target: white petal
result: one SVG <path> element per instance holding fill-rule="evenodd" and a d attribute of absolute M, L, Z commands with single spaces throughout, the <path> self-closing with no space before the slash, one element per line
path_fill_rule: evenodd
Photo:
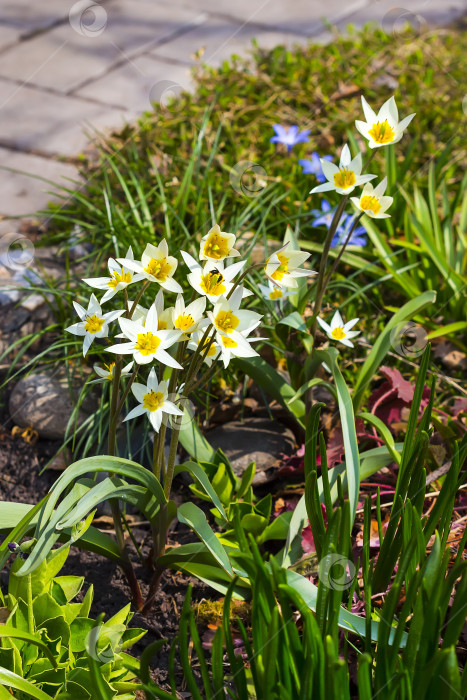
<path fill-rule="evenodd" d="M 135 418 L 143 414 L 148 410 L 146 409 L 145 409 L 143 405 L 138 405 L 130 411 L 126 417 L 124 418 L 124 422 L 131 419 Z"/>
<path fill-rule="evenodd" d="M 83 349 L 83 355 L 84 357 L 87 353 L 93 341 L 93 336 L 87 333 L 85 337 L 84 336 Z"/>
<path fill-rule="evenodd" d="M 340 167 L 348 167 L 350 164 L 352 159 L 351 156 L 350 150 L 348 144 L 346 143 L 343 147 L 341 152 L 340 163 Z M 324 173 L 324 168 L 323 171 Z"/>
<path fill-rule="evenodd" d="M 163 282 L 159 282 L 160 286 L 169 291 L 181 294 L 183 292 L 182 288 L 173 278 L 169 277 Z"/>
<path fill-rule="evenodd" d="M 134 352 L 134 342 L 129 342 L 127 343 L 123 343 L 114 345 L 106 349 L 106 351 L 111 352 L 118 354 L 126 354 Z"/>
<path fill-rule="evenodd" d="M 335 189 L 335 187 L 331 182 L 327 182 L 317 186 L 312 189 L 309 193 L 310 194 L 311 194 L 333 190 Z"/>
<path fill-rule="evenodd" d="M 147 392 L 148 394 L 147 389 L 148 387 L 140 383 L 135 383 L 132 385 L 131 390 L 137 401 L 142 404 L 144 399 L 144 396 Z"/>
<path fill-rule="evenodd" d="M 173 368 L 179 369 L 183 369 L 182 365 L 181 365 L 168 353 L 164 350 L 159 350 L 157 353 L 157 358 L 159 362 Z"/>
<path fill-rule="evenodd" d="M 318 315 L 317 320 L 319 324 L 327 334 L 330 334 L 331 332 L 331 327 L 323 320 L 322 320 Z"/>
<path fill-rule="evenodd" d="M 327 160 L 320 159 L 322 169 L 325 176 L 329 181 L 333 181 L 334 175 L 338 173 L 339 169 L 337 165 Z"/>
<path fill-rule="evenodd" d="M 368 123 L 373 123 L 377 121 L 376 113 L 373 110 L 369 105 L 363 95 L 361 97 L 361 101 L 364 114 L 365 118 Z"/>

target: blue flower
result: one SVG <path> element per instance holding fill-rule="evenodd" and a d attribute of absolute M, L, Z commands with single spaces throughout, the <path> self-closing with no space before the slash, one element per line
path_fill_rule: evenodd
<path fill-rule="evenodd" d="M 312 210 L 311 214 L 316 217 L 312 222 L 312 226 L 316 227 L 322 225 L 326 226 L 327 229 L 329 229 L 337 207 L 331 207 L 330 203 L 326 200 L 322 200 L 321 210 L 317 209 Z"/>
<path fill-rule="evenodd" d="M 270 143 L 280 143 L 286 145 L 289 153 L 294 146 L 300 143 L 305 143 L 309 141 L 309 137 L 310 129 L 299 132 L 299 127 L 295 125 L 287 128 L 279 124 L 274 124 L 273 127 L 276 135 L 270 138 Z"/>
<path fill-rule="evenodd" d="M 303 174 L 310 174 L 315 175 L 318 182 L 323 184 L 326 180 L 322 168 L 319 154 L 315 152 L 312 152 L 311 159 L 300 159 L 299 162 L 303 169 Z M 323 160 L 332 161 L 333 157 L 330 155 L 323 156 Z"/>
<path fill-rule="evenodd" d="M 355 221 L 355 215 L 349 214 L 342 221 L 342 222 L 337 229 L 331 243 L 331 249 L 344 244 Z M 366 237 L 366 229 L 362 226 L 357 226 L 352 233 L 347 245 L 357 246 L 361 247 L 365 246 L 367 242 Z"/>

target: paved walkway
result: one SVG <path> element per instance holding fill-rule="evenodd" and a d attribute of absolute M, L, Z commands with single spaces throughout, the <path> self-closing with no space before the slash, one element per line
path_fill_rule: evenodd
<path fill-rule="evenodd" d="M 329 36 L 324 27 L 323 18 L 343 29 L 349 21 L 358 26 L 370 20 L 377 22 L 388 32 L 397 32 L 406 20 L 422 28 L 427 24 L 445 24 L 467 11 L 467 0 L 399 0 L 403 10 L 392 0 L 214 0 L 85 0 L 0 0 L 0 217 L 28 216 L 47 204 L 51 187 L 44 180 L 67 184 L 67 178 L 75 181 L 77 157 L 87 145 L 89 133 L 120 127 L 150 108 L 151 102 L 164 101 L 169 94 L 191 86 L 190 68 L 197 63 L 193 54 L 204 48 L 203 61 L 215 66 L 234 53 L 246 53 L 254 37 L 262 47 L 303 42 L 311 38 L 325 41 Z"/>

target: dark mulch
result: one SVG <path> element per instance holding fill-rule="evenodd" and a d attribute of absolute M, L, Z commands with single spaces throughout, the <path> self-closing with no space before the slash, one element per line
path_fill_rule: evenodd
<path fill-rule="evenodd" d="M 35 504 L 44 496 L 60 473 L 47 469 L 41 474 L 41 470 L 54 454 L 58 446 L 55 442 L 40 441 L 33 445 L 28 444 L 21 436 L 13 437 L 4 416 L 0 425 L 0 455 L 0 501 L 10 501 Z M 164 575 L 154 607 L 146 618 L 136 612 L 129 626 L 147 629 L 147 634 L 128 652 L 137 657 L 150 642 L 166 637 L 170 642 L 177 633 L 180 613 L 189 583 L 193 583 L 193 600 L 218 597 L 214 591 L 200 581 L 168 570 Z M 94 600 L 91 610 L 92 618 L 105 612 L 105 619 L 109 619 L 130 601 L 130 591 L 124 575 L 117 564 L 93 553 L 80 550 L 73 546 L 62 574 L 85 576 L 85 589 L 92 583 L 94 587 Z M 170 647 L 167 643 L 152 665 L 155 679 L 164 687 L 168 677 L 168 659 Z M 137 576 L 142 583 L 143 594 L 148 589 L 149 573 L 141 563 L 132 545 L 131 552 Z M 134 532 L 137 541 L 142 542 L 142 552 L 146 556 L 149 550 L 149 529 L 142 524 Z M 177 524 L 178 529 L 171 532 L 170 543 L 181 542 L 194 537 L 184 528 Z M 2 575 L 2 587 L 7 583 L 7 568 Z M 178 490 L 183 491 L 185 487 L 181 483 Z M 106 520 L 105 515 L 100 520 Z"/>

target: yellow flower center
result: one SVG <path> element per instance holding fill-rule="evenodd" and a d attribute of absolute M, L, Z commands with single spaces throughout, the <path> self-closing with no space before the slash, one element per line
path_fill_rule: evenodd
<path fill-rule="evenodd" d="M 158 320 L 158 330 L 167 330 L 167 322 L 165 321 Z"/>
<path fill-rule="evenodd" d="M 217 316 L 215 320 L 215 324 L 218 329 L 226 333 L 231 333 L 239 324 L 239 319 L 234 315 L 232 311 L 220 311 Z"/>
<path fill-rule="evenodd" d="M 194 321 L 193 317 L 189 314 L 182 314 L 175 320 L 174 325 L 175 327 L 181 330 L 186 331 L 194 325 Z"/>
<path fill-rule="evenodd" d="M 222 295 L 226 292 L 226 288 L 223 283 L 224 279 L 221 273 L 216 270 L 212 270 L 207 274 L 201 277 L 200 285 L 203 292 L 209 295 L 218 296 Z"/>
<path fill-rule="evenodd" d="M 355 185 L 356 183 L 356 177 L 354 171 L 344 168 L 340 168 L 338 173 L 334 174 L 334 185 L 338 188 L 342 189 L 346 189 Z"/>
<path fill-rule="evenodd" d="M 115 365 L 115 362 L 113 362 L 108 365 L 104 365 L 104 367 L 108 370 L 108 374 L 106 378 L 106 380 L 112 381 L 113 379 L 113 373 Z"/>
<path fill-rule="evenodd" d="M 343 328 L 339 327 L 332 329 L 331 335 L 333 339 L 337 340 L 341 340 L 345 338 L 346 337 L 346 333 L 344 332 Z"/>
<path fill-rule="evenodd" d="M 282 298 L 283 294 L 282 290 L 278 289 L 275 289 L 269 293 L 269 297 L 271 300 L 275 300 L 281 298 Z"/>
<path fill-rule="evenodd" d="M 217 352 L 215 344 L 213 344 L 215 343 L 211 344 L 208 351 L 206 355 L 206 357 L 211 357 L 217 354 Z"/>
<path fill-rule="evenodd" d="M 160 345 L 161 341 L 157 336 L 154 336 L 152 332 L 149 332 L 145 334 L 137 334 L 137 342 L 134 348 L 139 351 L 142 355 L 146 356 L 155 353 Z"/>
<path fill-rule="evenodd" d="M 221 340 L 225 348 L 233 348 L 238 346 L 238 343 L 229 337 L 221 336 Z"/>
<path fill-rule="evenodd" d="M 112 278 L 108 283 L 108 288 L 115 289 L 119 283 L 123 283 L 127 284 L 132 281 L 132 277 L 131 272 L 124 272 L 123 268 L 121 268 L 121 274 L 115 271 L 111 272 Z"/>
<path fill-rule="evenodd" d="M 151 275 L 161 282 L 164 282 L 170 275 L 172 267 L 166 258 L 157 259 L 151 258 L 146 268 L 145 267 L 145 272 Z"/>
<path fill-rule="evenodd" d="M 381 205 L 377 197 L 373 196 L 366 195 L 361 197 L 360 204 L 361 209 L 365 211 L 371 210 L 375 215 L 380 211 Z"/>
<path fill-rule="evenodd" d="M 288 268 L 289 258 L 284 255 L 280 253 L 277 253 L 277 257 L 279 260 L 280 264 L 271 276 L 272 280 L 280 281 L 284 274 L 288 273 Z"/>
<path fill-rule="evenodd" d="M 230 251 L 228 243 L 228 239 L 218 234 L 212 234 L 207 240 L 204 246 L 204 255 L 207 257 L 212 258 L 217 260 L 221 260 L 229 255 Z"/>
<path fill-rule="evenodd" d="M 84 328 L 89 334 L 94 334 L 101 331 L 104 323 L 104 319 L 100 318 L 95 315 L 91 315 L 93 316 L 88 316 Z"/>
<path fill-rule="evenodd" d="M 382 122 L 378 122 L 370 129 L 368 133 L 376 143 L 385 144 L 391 143 L 394 139 L 395 135 L 395 131 L 389 124 L 387 120 Z"/>
<path fill-rule="evenodd" d="M 161 392 L 155 392 L 152 390 L 143 396 L 143 406 L 151 412 L 155 411 L 160 408 L 164 405 L 164 394 Z"/>

